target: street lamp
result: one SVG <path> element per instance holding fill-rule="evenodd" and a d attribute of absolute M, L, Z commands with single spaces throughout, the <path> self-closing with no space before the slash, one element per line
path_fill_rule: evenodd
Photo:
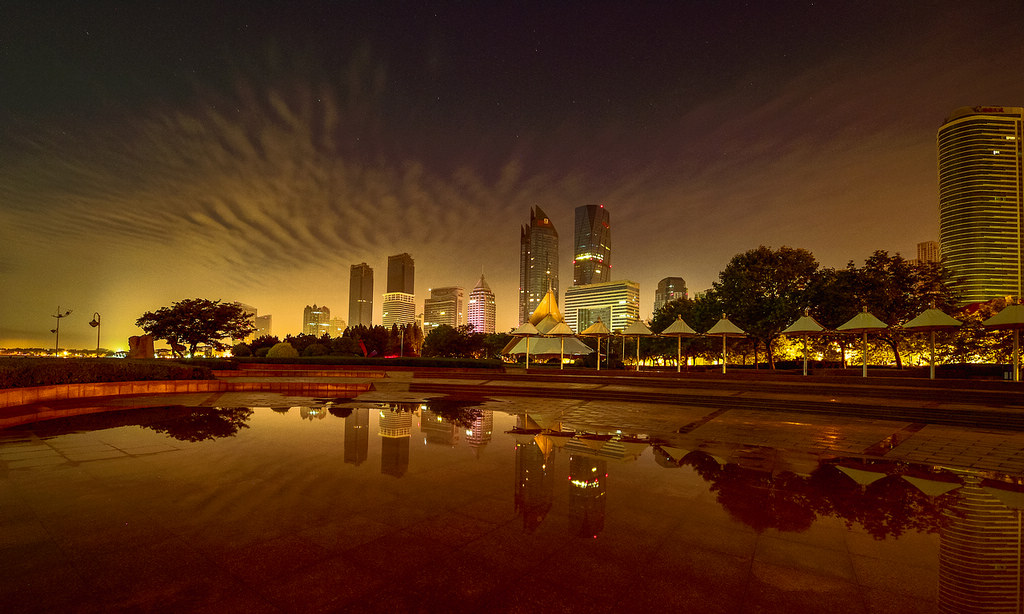
<path fill-rule="evenodd" d="M 100 330 L 101 318 L 99 312 L 94 312 L 92 321 L 89 322 L 89 325 L 97 329 L 97 342 L 96 349 L 97 357 L 99 357 L 100 343 Z"/>
<path fill-rule="evenodd" d="M 68 316 L 73 310 L 67 310 L 62 313 L 58 305 L 57 314 L 50 316 L 56 318 L 57 321 L 55 329 L 51 329 L 50 333 L 55 333 L 55 356 L 59 355 L 59 324 L 61 319 Z"/>

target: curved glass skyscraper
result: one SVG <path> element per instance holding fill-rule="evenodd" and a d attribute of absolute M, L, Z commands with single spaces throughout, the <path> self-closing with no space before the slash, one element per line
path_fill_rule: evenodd
<path fill-rule="evenodd" d="M 1022 294 L 1022 207 L 1024 203 L 1024 173 L 1022 167 L 1024 107 L 964 107 L 953 112 L 938 131 L 939 210 L 941 255 L 943 263 L 951 272 L 962 294 L 962 301 L 969 303 Z"/>
<path fill-rule="evenodd" d="M 610 215 L 603 205 L 586 205 L 575 208 L 574 248 L 573 263 L 574 277 L 572 285 L 576 286 L 611 281 L 610 270 L 611 242 Z"/>

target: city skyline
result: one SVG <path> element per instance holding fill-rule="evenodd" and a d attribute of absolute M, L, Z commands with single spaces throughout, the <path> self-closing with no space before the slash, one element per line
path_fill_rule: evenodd
<path fill-rule="evenodd" d="M 97 1 L 84 6 L 11 6 L 0 35 L 0 257 L 0 346 L 52 347 L 56 307 L 74 311 L 60 323 L 62 347 L 95 347 L 90 314 L 102 313 L 101 346 L 122 349 L 140 314 L 193 296 L 245 303 L 274 316 L 275 335 L 299 331 L 304 304 L 348 305 L 344 273 L 361 261 L 380 271 L 389 254 L 414 253 L 420 275 L 418 306 L 431 286 L 472 285 L 482 270 L 496 295 L 498 331 L 515 327 L 518 311 L 514 232 L 531 207 L 541 207 L 565 234 L 579 205 L 604 202 L 616 215 L 615 277 L 639 282 L 642 319 L 648 317 L 658 279 L 682 273 L 692 293 L 706 290 L 734 255 L 762 245 L 807 248 L 826 266 L 840 267 L 882 249 L 912 257 L 918 242 L 938 239 L 936 132 L 953 110 L 967 106 L 1021 106 L 1024 94 L 1015 45 L 1024 19 L 1020 2 L 811 4 L 788 2 L 765 6 L 726 2 L 680 8 L 672 5 L 497 7 L 410 6 L 404 3 L 280 6 L 219 3 L 188 8 Z M 558 277 L 572 280 L 571 254 L 562 250 Z"/>

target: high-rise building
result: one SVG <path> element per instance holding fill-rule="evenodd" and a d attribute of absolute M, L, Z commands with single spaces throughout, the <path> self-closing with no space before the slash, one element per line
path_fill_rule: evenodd
<path fill-rule="evenodd" d="M 400 292 L 408 294 L 415 294 L 414 285 L 414 262 L 411 256 L 407 253 L 390 256 L 388 260 L 387 285 L 386 292 L 390 293 L 395 292 Z"/>
<path fill-rule="evenodd" d="M 639 320 L 639 285 L 635 282 L 623 280 L 567 288 L 562 311 L 565 323 L 576 333 L 584 330 L 599 319 L 612 331 L 622 330 L 632 322 Z"/>
<path fill-rule="evenodd" d="M 368 327 L 372 327 L 373 289 L 373 269 L 365 263 L 351 265 L 350 272 L 349 313 L 349 325 L 354 327 L 361 325 Z"/>
<path fill-rule="evenodd" d="M 302 334 L 307 335 L 312 335 L 318 337 L 330 333 L 330 309 L 326 306 L 318 306 L 314 303 L 312 306 L 308 305 L 304 308 Z"/>
<path fill-rule="evenodd" d="M 383 298 L 383 307 L 382 322 L 385 327 L 390 328 L 394 325 L 403 326 L 416 323 L 414 279 L 414 262 L 408 252 L 388 257 L 387 290 Z"/>
<path fill-rule="evenodd" d="M 573 271 L 573 285 L 584 285 L 610 281 L 611 255 L 611 242 L 610 215 L 603 205 L 586 205 L 575 208 Z"/>
<path fill-rule="evenodd" d="M 938 131 L 939 219 L 941 257 L 967 303 L 986 301 L 998 297 L 1021 296 L 1024 273 L 1022 265 L 1022 208 L 1024 204 L 1024 170 L 1021 165 L 1024 149 L 1024 107 L 964 107 L 953 112 Z"/>
<path fill-rule="evenodd" d="M 464 289 L 460 287 L 431 288 L 431 297 L 425 300 L 424 304 L 423 321 L 422 327 L 424 336 L 439 326 L 443 324 L 456 328 L 464 323 Z"/>
<path fill-rule="evenodd" d="M 559 291 L 558 278 L 558 234 L 552 222 L 539 207 L 532 207 L 530 225 L 521 227 L 520 254 L 519 321 L 521 324 L 527 320 L 550 288 L 557 299 Z"/>
<path fill-rule="evenodd" d="M 272 335 L 272 315 L 257 315 L 255 319 L 256 330 L 254 334 L 255 338 Z"/>
<path fill-rule="evenodd" d="M 659 281 L 655 294 L 653 312 L 656 312 L 669 302 L 683 298 L 687 298 L 687 289 L 684 279 L 680 277 L 666 277 Z"/>
<path fill-rule="evenodd" d="M 482 275 L 479 281 L 470 294 L 468 310 L 468 324 L 472 325 L 474 332 L 490 334 L 495 332 L 496 312 L 495 296 Z"/>
<path fill-rule="evenodd" d="M 941 257 L 940 252 L 940 244 L 936 241 L 926 241 L 917 243 L 917 261 L 922 263 L 929 262 L 940 262 Z"/>
<path fill-rule="evenodd" d="M 331 318 L 329 322 L 329 327 L 328 332 L 331 337 L 338 337 L 342 335 L 347 327 L 346 321 L 341 318 Z"/>

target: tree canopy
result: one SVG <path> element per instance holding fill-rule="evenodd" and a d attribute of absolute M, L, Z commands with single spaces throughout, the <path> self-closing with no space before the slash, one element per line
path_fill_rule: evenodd
<path fill-rule="evenodd" d="M 162 307 L 154 312 L 146 312 L 136 321 L 136 325 L 156 338 L 167 341 L 176 355 L 182 355 L 182 346 L 186 346 L 190 355 L 194 356 L 198 346 L 203 343 L 219 351 L 230 346 L 223 339 L 240 339 L 255 331 L 255 326 L 252 317 L 237 305 L 216 300 L 200 299 L 182 299 L 168 307 Z"/>

